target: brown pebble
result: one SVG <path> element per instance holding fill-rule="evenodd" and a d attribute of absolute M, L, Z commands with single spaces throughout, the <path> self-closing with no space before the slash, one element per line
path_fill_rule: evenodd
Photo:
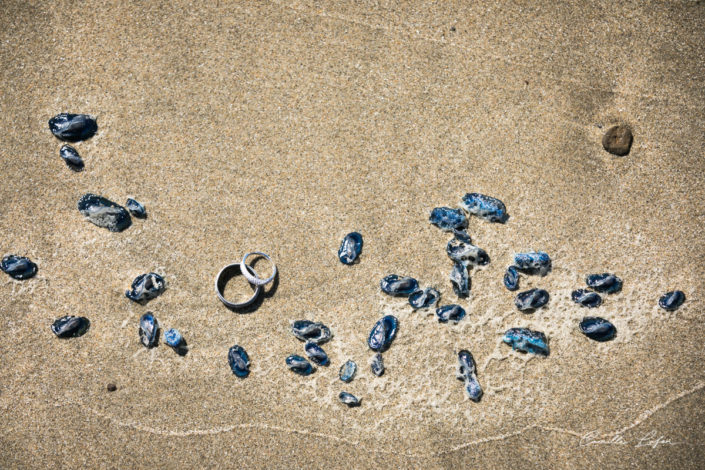
<path fill-rule="evenodd" d="M 618 125 L 610 128 L 603 137 L 602 144 L 605 150 L 612 154 L 619 156 L 623 156 L 628 154 L 632 145 L 633 137 L 631 130 L 627 125 Z"/>
<path fill-rule="evenodd" d="M 107 386 L 107 390 L 110 392 L 112 392 L 117 390 L 117 386 L 115 384 L 111 383 L 110 382 Z"/>

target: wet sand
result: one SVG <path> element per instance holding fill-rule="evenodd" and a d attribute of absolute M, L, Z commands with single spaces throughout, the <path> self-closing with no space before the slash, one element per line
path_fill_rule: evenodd
<path fill-rule="evenodd" d="M 156 466 L 266 468 L 699 468 L 705 456 L 705 373 L 702 342 L 705 161 L 704 5 L 694 1 L 613 3 L 497 5 L 493 2 L 410 4 L 278 1 L 205 3 L 6 3 L 0 16 L 0 116 L 3 183 L 0 187 L 2 252 L 29 256 L 40 266 L 37 277 L 21 282 L 2 277 L 0 364 L 0 466 L 4 468 L 143 468 Z M 460 302 L 469 314 L 459 325 L 445 325 L 379 292 L 379 280 L 388 273 L 408 274 L 441 290 L 443 304 L 457 301 L 447 277 L 452 267 L 444 251 L 450 236 L 427 223 L 432 207 L 455 206 L 466 192 L 481 192 L 504 200 L 511 218 L 503 225 L 470 218 L 469 233 L 492 257 L 489 266 L 472 270 L 472 298 Z M 213 276 L 252 249 L 270 253 L 280 268 L 279 283 L 254 312 L 237 315 L 220 304 L 213 293 Z M 581 336 L 576 325 L 587 312 L 571 302 L 570 293 L 590 272 L 618 273 L 625 287 L 593 312 L 615 323 L 619 335 L 601 345 Z M 541 249 L 553 255 L 553 272 L 545 278 L 522 278 L 522 288 L 541 287 L 552 293 L 549 307 L 528 316 L 517 311 L 501 277 L 514 251 Z M 283 358 L 304 348 L 288 331 L 290 321 L 305 318 L 328 323 L 336 336 L 326 347 L 333 364 L 306 378 L 288 372 Z M 79 197 L 89 191 L 123 204 L 129 195 L 146 204 L 149 217 L 116 234 L 87 223 L 75 208 Z M 60 112 L 85 112 L 98 117 L 97 136 L 75 146 L 86 162 L 85 172 L 72 173 L 57 154 L 61 144 L 48 130 L 47 119 Z M 399 335 L 385 357 L 387 373 L 379 379 L 371 374 L 366 337 L 375 320 L 391 312 L 401 320 Z M 162 343 L 149 351 L 138 342 L 138 319 L 149 309 L 165 328 L 179 328 L 191 348 L 183 358 Z M 516 325 L 542 330 L 551 338 L 549 358 L 524 357 L 500 343 L 501 333 Z M 485 393 L 481 403 L 469 402 L 455 376 L 456 350 L 471 349 Z M 144 307 L 123 296 L 137 275 L 153 270 L 166 276 L 168 290 Z M 603 132 L 618 122 L 632 127 L 635 141 L 628 156 L 615 158 L 601 148 Z M 81 338 L 59 341 L 48 328 L 56 317 L 71 314 L 89 317 L 92 329 Z M 351 268 L 338 262 L 336 254 L 341 238 L 352 229 L 364 234 L 362 261 Z M 241 381 L 227 367 L 227 350 L 237 342 L 252 357 L 252 375 Z M 657 308 L 658 296 L 677 287 L 689 297 L 682 309 L 669 314 Z M 350 357 L 361 367 L 351 385 L 338 381 L 338 367 Z M 348 410 L 336 400 L 341 389 L 362 397 L 362 407 Z"/>

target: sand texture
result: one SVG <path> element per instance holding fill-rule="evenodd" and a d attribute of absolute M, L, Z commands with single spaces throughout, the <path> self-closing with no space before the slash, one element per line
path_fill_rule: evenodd
<path fill-rule="evenodd" d="M 22 282 L 0 275 L 0 468 L 541 468 L 702 468 L 705 457 L 705 374 L 703 346 L 705 189 L 705 4 L 698 1 L 579 2 L 361 2 L 280 0 L 267 2 L 4 2 L 0 16 L 0 163 L 0 254 L 27 255 L 39 265 L 38 276 Z M 503 225 L 470 218 L 468 233 L 491 256 L 491 264 L 471 271 L 472 295 L 461 303 L 469 315 L 457 325 L 443 323 L 379 291 L 379 279 L 390 273 L 410 275 L 440 290 L 443 304 L 457 302 L 447 278 L 452 266 L 444 251 L 450 235 L 427 223 L 430 210 L 438 205 L 455 207 L 466 192 L 482 192 L 504 200 L 511 218 Z M 269 253 L 279 265 L 279 282 L 251 313 L 228 311 L 213 294 L 213 278 L 222 266 L 255 249 Z M 618 337 L 603 345 L 587 339 L 576 328 L 586 311 L 569 299 L 588 273 L 611 271 L 623 278 L 625 287 L 593 312 L 615 323 Z M 552 255 L 554 271 L 546 277 L 522 277 L 521 288 L 542 287 L 552 294 L 548 307 L 529 315 L 518 312 L 501 278 L 515 251 L 541 249 Z M 290 321 L 312 319 L 328 324 L 336 336 L 325 347 L 333 363 L 308 377 L 295 376 L 283 365 L 287 354 L 303 354 L 303 345 L 289 333 Z M 87 191 L 123 204 L 129 195 L 144 203 L 149 215 L 119 234 L 87 223 L 75 205 Z M 99 133 L 75 146 L 85 160 L 85 171 L 74 174 L 58 156 L 61 142 L 48 131 L 47 120 L 61 111 L 96 115 Z M 396 314 L 401 324 L 396 341 L 384 357 L 388 372 L 378 379 L 370 371 L 366 334 L 383 314 Z M 149 351 L 138 342 L 139 317 L 149 309 L 165 328 L 179 328 L 191 350 L 182 358 L 163 343 Z M 539 358 L 518 354 L 499 341 L 504 330 L 517 325 L 544 331 L 550 338 L 551 356 Z M 457 350 L 472 350 L 485 394 L 480 404 L 468 400 L 455 376 Z M 143 306 L 124 298 L 135 276 L 152 271 L 165 276 L 167 292 Z M 630 125 L 635 138 L 629 155 L 619 158 L 602 150 L 602 134 L 613 124 Z M 58 340 L 48 328 L 56 317 L 73 314 L 89 317 L 92 328 L 81 338 Z M 344 267 L 335 256 L 342 237 L 354 229 L 365 236 L 360 264 Z M 229 370 L 226 353 L 234 343 L 247 349 L 253 372 L 242 381 Z M 687 294 L 685 306 L 669 314 L 656 306 L 661 293 L 678 288 Z M 338 380 L 338 367 L 349 358 L 361 367 L 350 385 Z M 337 401 L 341 389 L 362 397 L 362 407 L 348 410 Z M 228 289 L 235 295 L 248 287 L 238 282 Z"/>

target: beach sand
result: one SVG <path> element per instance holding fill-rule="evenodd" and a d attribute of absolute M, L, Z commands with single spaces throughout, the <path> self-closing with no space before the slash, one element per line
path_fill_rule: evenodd
<path fill-rule="evenodd" d="M 703 364 L 705 141 L 704 4 L 695 1 L 587 2 L 561 6 L 549 1 L 503 3 L 286 1 L 265 2 L 5 2 L 0 17 L 1 232 L 3 254 L 27 255 L 40 266 L 36 278 L 19 282 L 2 275 L 0 315 L 0 468 L 542 468 L 701 468 L 705 453 L 705 368 Z M 469 316 L 457 325 L 445 324 L 379 291 L 379 279 L 390 273 L 410 275 L 442 292 L 441 304 L 457 302 L 447 278 L 452 266 L 444 251 L 450 236 L 427 222 L 431 208 L 456 205 L 466 192 L 484 193 L 504 200 L 511 218 L 503 226 L 470 217 L 469 234 L 492 257 L 489 266 L 471 270 L 472 296 L 461 302 Z M 220 268 L 254 249 L 269 253 L 280 268 L 279 282 L 251 313 L 228 311 L 213 294 L 213 279 Z M 529 315 L 518 312 L 501 279 L 514 251 L 547 250 L 555 267 L 547 277 L 522 277 L 522 288 L 543 287 L 552 295 L 548 307 Z M 333 363 L 305 378 L 285 368 L 285 356 L 304 353 L 288 326 L 296 318 L 324 321 L 336 335 L 325 347 Z M 75 207 L 79 198 L 89 191 L 123 204 L 129 195 L 144 203 L 150 216 L 118 234 L 87 223 Z M 96 115 L 98 135 L 75 146 L 86 162 L 85 172 L 72 173 L 57 154 L 61 143 L 48 131 L 47 120 L 61 111 Z M 370 373 L 366 338 L 373 323 L 387 313 L 398 316 L 401 330 L 385 358 L 387 373 L 379 379 Z M 622 293 L 606 296 L 602 308 L 587 312 L 569 299 L 588 273 L 612 271 L 625 280 Z M 153 311 L 163 328 L 179 328 L 191 350 L 182 358 L 164 344 L 149 350 L 139 343 L 138 320 L 145 311 Z M 546 359 L 518 354 L 500 342 L 503 331 L 516 325 L 545 331 L 552 352 Z M 469 401 L 455 375 L 457 350 L 472 350 L 485 394 L 480 404 Z M 144 307 L 123 296 L 137 275 L 153 270 L 165 276 L 169 289 Z M 603 132 L 619 122 L 631 126 L 635 141 L 628 156 L 614 157 L 601 148 Z M 619 335 L 609 343 L 593 343 L 576 328 L 585 314 L 601 315 L 614 323 Z M 59 341 L 48 328 L 56 317 L 73 314 L 89 317 L 92 328 L 81 338 Z M 355 229 L 365 236 L 360 264 L 344 267 L 335 256 L 343 235 Z M 252 373 L 242 381 L 229 370 L 226 352 L 237 343 L 251 355 Z M 671 314 L 656 307 L 659 295 L 675 288 L 687 293 L 685 305 Z M 352 384 L 339 382 L 338 367 L 349 358 L 361 367 Z M 337 401 L 341 389 L 362 397 L 362 407 L 349 410 Z"/>

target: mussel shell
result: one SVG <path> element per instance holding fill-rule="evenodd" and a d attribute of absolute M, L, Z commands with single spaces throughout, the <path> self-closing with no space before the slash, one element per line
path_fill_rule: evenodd
<path fill-rule="evenodd" d="M 50 119 L 48 123 L 50 131 L 58 138 L 65 141 L 75 142 L 87 139 L 93 136 L 97 130 L 97 124 L 95 119 L 89 115 L 83 114 L 60 113 Z"/>
<path fill-rule="evenodd" d="M 510 291 L 514 291 L 518 290 L 519 286 L 519 274 L 517 270 L 514 266 L 509 266 L 506 271 L 503 280 L 504 286 Z"/>
<path fill-rule="evenodd" d="M 602 303 L 602 297 L 598 293 L 594 292 L 584 289 L 578 289 L 571 292 L 571 297 L 574 302 L 588 308 L 594 308 L 599 307 Z"/>
<path fill-rule="evenodd" d="M 387 294 L 394 296 L 403 296 L 407 297 L 418 289 L 419 285 L 417 280 L 411 277 L 401 276 L 395 274 L 391 274 L 383 278 L 380 283 L 381 290 Z"/>
<path fill-rule="evenodd" d="M 546 290 L 534 288 L 520 293 L 515 297 L 515 306 L 521 311 L 531 311 L 542 307 L 548 303 L 549 299 L 549 294 Z"/>
<path fill-rule="evenodd" d="M 521 352 L 538 354 L 541 355 L 549 355 L 549 348 L 547 339 L 544 333 L 526 328 L 511 328 L 506 331 L 502 339 L 504 343 L 510 345 L 513 349 Z"/>
<path fill-rule="evenodd" d="M 431 211 L 429 219 L 430 223 L 445 231 L 450 231 L 467 227 L 467 219 L 465 213 L 460 209 L 454 209 L 446 207 L 437 207 Z"/>
<path fill-rule="evenodd" d="M 440 293 L 435 289 L 431 287 L 426 287 L 428 288 L 420 289 L 410 294 L 408 300 L 410 305 L 415 309 L 424 309 L 428 308 L 437 303 L 440 297 Z"/>
<path fill-rule="evenodd" d="M 126 202 L 126 206 L 125 206 L 132 216 L 139 218 L 146 218 L 147 215 L 146 210 L 143 204 L 139 202 L 132 198 L 128 198 Z"/>
<path fill-rule="evenodd" d="M 250 362 L 247 352 L 240 345 L 234 345 L 229 349 L 228 356 L 229 365 L 233 373 L 237 376 L 243 378 L 248 376 L 250 372 L 249 368 Z"/>
<path fill-rule="evenodd" d="M 11 277 L 18 280 L 24 280 L 32 277 L 37 274 L 38 266 L 28 258 L 14 255 L 6 255 L 0 263 L 0 269 Z"/>
<path fill-rule="evenodd" d="M 140 319 L 140 325 L 139 329 L 140 339 L 143 345 L 148 348 L 151 348 L 155 346 L 158 338 L 159 325 L 157 320 L 151 312 L 146 312 Z"/>
<path fill-rule="evenodd" d="M 376 353 L 372 360 L 370 364 L 373 374 L 379 377 L 383 375 L 385 371 L 385 368 L 382 353 Z"/>
<path fill-rule="evenodd" d="M 460 298 L 468 297 L 470 290 L 470 280 L 467 267 L 464 263 L 455 263 L 450 275 L 450 279 L 454 293 Z"/>
<path fill-rule="evenodd" d="M 151 272 L 146 274 L 141 274 L 134 279 L 131 285 L 131 290 L 125 291 L 125 296 L 131 300 L 138 302 L 145 302 L 158 296 L 165 290 L 166 286 L 164 278 L 158 274 Z"/>
<path fill-rule="evenodd" d="M 297 320 L 292 323 L 292 332 L 300 341 L 310 341 L 317 344 L 322 344 L 328 341 L 332 336 L 330 329 L 324 324 L 307 320 Z"/>
<path fill-rule="evenodd" d="M 63 317 L 56 319 L 53 323 L 51 327 L 52 332 L 59 338 L 69 338 L 82 336 L 88 329 L 90 325 L 90 321 L 87 318 L 79 316 L 63 316 Z"/>
<path fill-rule="evenodd" d="M 398 327 L 398 322 L 397 318 L 391 315 L 386 315 L 375 323 L 368 337 L 368 344 L 371 349 L 378 352 L 383 352 L 388 349 L 396 336 Z"/>
<path fill-rule="evenodd" d="M 466 312 L 460 305 L 454 304 L 448 304 L 440 307 L 436 309 L 436 314 L 439 322 L 444 323 L 451 321 L 457 323 L 461 320 L 466 316 Z"/>
<path fill-rule="evenodd" d="M 600 317 L 584 317 L 582 321 L 580 322 L 579 327 L 582 333 L 589 338 L 599 342 L 610 341 L 616 334 L 616 329 L 612 323 Z"/>
<path fill-rule="evenodd" d="M 71 146 L 66 144 L 61 147 L 59 153 L 60 157 L 64 160 L 67 166 L 72 170 L 76 172 L 79 172 L 83 170 L 85 165 L 77 150 Z"/>
<path fill-rule="evenodd" d="M 80 198 L 77 205 L 80 212 L 92 223 L 100 227 L 106 228 L 110 231 L 115 232 L 119 232 L 127 228 L 131 225 L 131 218 L 129 212 L 123 207 L 103 197 L 94 194 L 88 193 Z"/>
<path fill-rule="evenodd" d="M 361 253 L 363 245 L 363 239 L 361 234 L 357 232 L 352 232 L 345 236 L 341 243 L 338 253 L 339 260 L 344 264 L 350 265 L 355 263 Z"/>
<path fill-rule="evenodd" d="M 347 383 L 351 382 L 354 378 L 356 374 L 357 370 L 357 364 L 351 360 L 347 360 L 341 367 L 339 371 L 339 377 L 342 381 Z"/>
<path fill-rule="evenodd" d="M 492 197 L 477 193 L 468 193 L 461 199 L 460 206 L 470 214 L 474 215 L 490 222 L 495 222 L 504 223 L 509 218 L 504 203 L 500 200 Z"/>
<path fill-rule="evenodd" d="M 677 291 L 672 291 L 665 294 L 659 299 L 659 306 L 663 309 L 668 311 L 672 311 L 678 309 L 684 302 L 686 298 L 684 293 L 679 290 L 675 290 Z"/>
<path fill-rule="evenodd" d="M 339 394 L 339 398 L 341 402 L 349 407 L 356 407 L 360 405 L 361 400 L 359 399 L 355 396 L 347 392 L 342 392 Z"/>
<path fill-rule="evenodd" d="M 322 366 L 328 365 L 329 361 L 328 355 L 326 353 L 319 345 L 313 342 L 309 341 L 303 346 L 307 356 L 315 363 Z"/>
<path fill-rule="evenodd" d="M 311 365 L 309 361 L 302 357 L 298 355 L 291 355 L 286 358 L 286 364 L 290 370 L 300 375 L 306 376 L 311 374 L 314 370 L 313 366 Z"/>

